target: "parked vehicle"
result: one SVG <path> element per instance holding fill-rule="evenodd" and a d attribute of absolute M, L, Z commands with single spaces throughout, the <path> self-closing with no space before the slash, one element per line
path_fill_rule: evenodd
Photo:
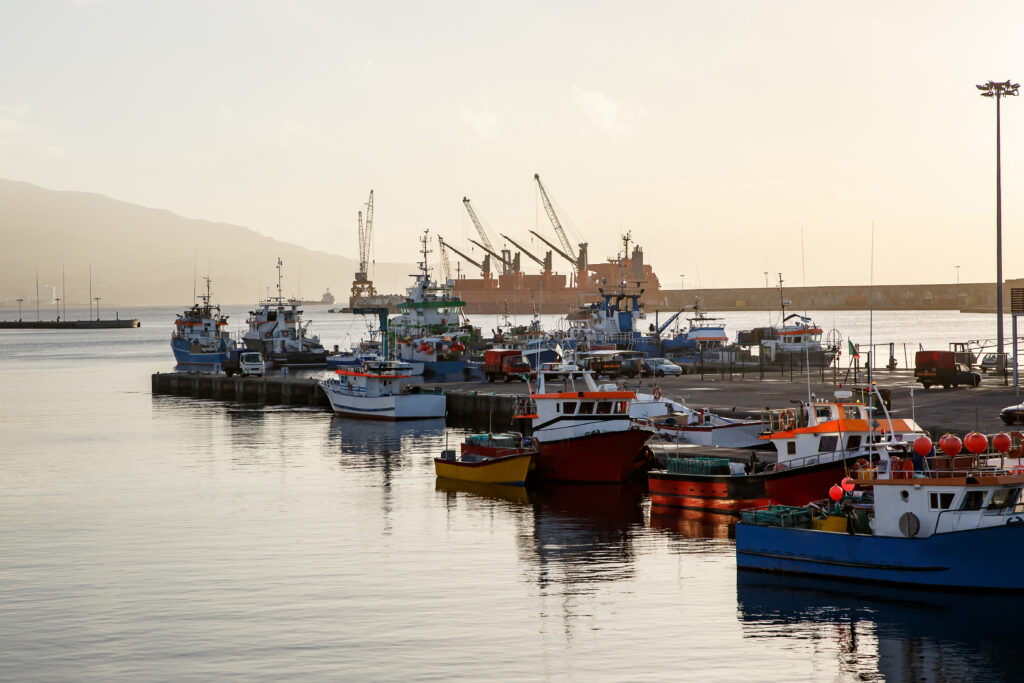
<path fill-rule="evenodd" d="M 1001 360 L 1000 354 L 994 353 L 987 353 L 981 359 L 978 364 L 979 371 L 984 374 L 990 371 L 1002 373 L 1012 369 L 1013 365 L 1013 358 L 1008 356 Z"/>
<path fill-rule="evenodd" d="M 965 385 L 975 387 L 979 385 L 981 380 L 980 374 L 971 371 L 967 365 L 956 362 L 954 351 L 918 351 L 915 357 L 915 379 L 921 382 L 926 390 L 933 385 L 941 385 L 947 389 L 952 386 Z"/>
<path fill-rule="evenodd" d="M 648 370 L 648 374 L 652 374 L 657 377 L 662 377 L 668 375 L 681 375 L 683 371 L 680 366 L 665 358 L 649 358 L 644 360 Z"/>
<path fill-rule="evenodd" d="M 256 351 L 252 351 L 245 348 L 234 348 L 229 352 L 228 356 L 222 364 L 225 374 L 229 377 L 236 375 L 261 377 L 265 372 L 265 362 L 261 353 Z"/>
<path fill-rule="evenodd" d="M 503 378 L 506 383 L 513 378 L 527 380 L 531 372 L 531 366 L 520 350 L 500 349 L 492 349 L 486 351 L 482 370 L 488 382 L 493 382 L 499 378 Z"/>
<path fill-rule="evenodd" d="M 1024 424 L 1024 403 L 1005 407 L 1000 412 L 1000 419 L 1007 425 L 1017 425 Z"/>

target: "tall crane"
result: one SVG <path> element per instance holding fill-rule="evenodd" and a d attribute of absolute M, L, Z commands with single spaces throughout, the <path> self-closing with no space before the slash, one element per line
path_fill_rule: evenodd
<path fill-rule="evenodd" d="M 452 279 L 451 276 L 451 269 L 444 242 L 442 236 L 438 235 L 439 252 L 442 274 L 445 282 Z"/>
<path fill-rule="evenodd" d="M 546 252 L 544 259 L 538 257 L 516 242 L 506 234 L 501 234 L 501 236 L 528 257 L 537 263 L 542 267 L 542 273 L 546 275 L 550 274 L 552 271 L 552 253 L 550 250 Z"/>
<path fill-rule="evenodd" d="M 555 250 L 572 262 L 576 272 L 578 282 L 582 284 L 585 280 L 587 268 L 587 243 L 582 241 L 579 245 L 579 253 L 574 250 L 564 230 L 551 202 L 547 192 L 540 179 L 539 174 L 535 174 L 534 178 L 537 183 L 545 210 L 562 246 L 562 250 Z M 548 241 L 541 239 L 554 248 Z"/>
<path fill-rule="evenodd" d="M 442 252 L 447 249 L 452 251 L 470 263 L 480 268 L 482 277 L 486 278 L 490 278 L 490 254 L 485 255 L 483 261 L 479 262 L 470 257 L 449 244 L 444 242 L 439 235 L 439 244 Z M 447 264 L 447 258 L 443 257 L 443 264 Z"/>
<path fill-rule="evenodd" d="M 515 271 L 513 260 L 510 251 L 506 249 L 502 250 L 501 255 L 497 252 L 492 244 L 482 223 L 468 198 L 464 196 L 463 203 L 475 227 L 481 238 L 483 244 L 470 240 L 495 257 L 503 266 L 503 274 L 508 274 Z"/>
<path fill-rule="evenodd" d="M 358 215 L 359 268 L 355 275 L 352 285 L 349 306 L 355 308 L 357 298 L 377 295 L 372 281 L 368 279 L 368 268 L 370 264 L 370 254 L 373 220 L 373 190 L 370 190 L 369 199 L 366 205 L 366 220 L 364 225 L 362 210 Z"/>

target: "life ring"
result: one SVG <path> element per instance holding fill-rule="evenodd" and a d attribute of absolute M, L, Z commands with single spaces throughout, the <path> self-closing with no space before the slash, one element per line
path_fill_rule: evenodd
<path fill-rule="evenodd" d="M 655 386 L 652 393 L 654 399 L 656 400 L 660 400 L 662 396 L 662 392 L 659 386 Z"/>
<path fill-rule="evenodd" d="M 780 426 L 783 431 L 790 431 L 795 425 L 795 417 L 790 410 L 784 410 L 780 415 L 779 420 Z"/>
<path fill-rule="evenodd" d="M 270 331 L 266 331 L 264 336 L 266 337 L 264 338 L 271 338 L 272 334 Z"/>
<path fill-rule="evenodd" d="M 1015 458 L 1020 458 L 1023 453 L 1024 455 L 1024 434 L 1019 431 L 1014 431 L 1009 434 L 1011 441 L 1011 446 L 1008 452 L 1008 455 Z"/>

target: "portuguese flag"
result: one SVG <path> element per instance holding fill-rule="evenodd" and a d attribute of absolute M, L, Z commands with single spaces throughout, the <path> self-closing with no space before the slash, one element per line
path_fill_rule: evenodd
<path fill-rule="evenodd" d="M 852 341 L 848 340 L 848 348 L 850 356 L 854 358 L 859 358 L 859 353 L 856 348 L 853 344 Z"/>

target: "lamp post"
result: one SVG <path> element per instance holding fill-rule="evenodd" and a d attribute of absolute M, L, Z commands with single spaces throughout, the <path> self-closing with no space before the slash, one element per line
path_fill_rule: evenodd
<path fill-rule="evenodd" d="M 996 294 L 997 336 L 998 352 L 1002 359 L 1004 351 L 1003 321 L 1002 284 L 1001 229 L 1001 193 L 1000 102 L 1003 97 L 1018 95 L 1019 84 L 1012 83 L 1008 80 L 1004 82 L 987 81 L 987 83 L 976 86 L 983 97 L 996 98 L 996 183 L 997 187 L 996 204 L 997 219 L 996 228 L 997 290 Z"/>
<path fill-rule="evenodd" d="M 958 286 L 960 283 L 959 275 L 960 269 L 960 265 L 955 265 L 956 277 L 956 282 Z"/>
<path fill-rule="evenodd" d="M 18 298 L 17 301 L 19 305 L 19 322 L 23 321 L 22 320 L 22 306 L 23 298 Z"/>
<path fill-rule="evenodd" d="M 60 319 L 60 304 L 61 298 L 57 297 L 55 297 L 55 300 L 56 316 L 58 322 Z"/>
<path fill-rule="evenodd" d="M 99 304 L 101 297 L 94 297 L 94 299 L 96 306 L 96 311 L 97 321 L 101 320 L 100 319 Z"/>

